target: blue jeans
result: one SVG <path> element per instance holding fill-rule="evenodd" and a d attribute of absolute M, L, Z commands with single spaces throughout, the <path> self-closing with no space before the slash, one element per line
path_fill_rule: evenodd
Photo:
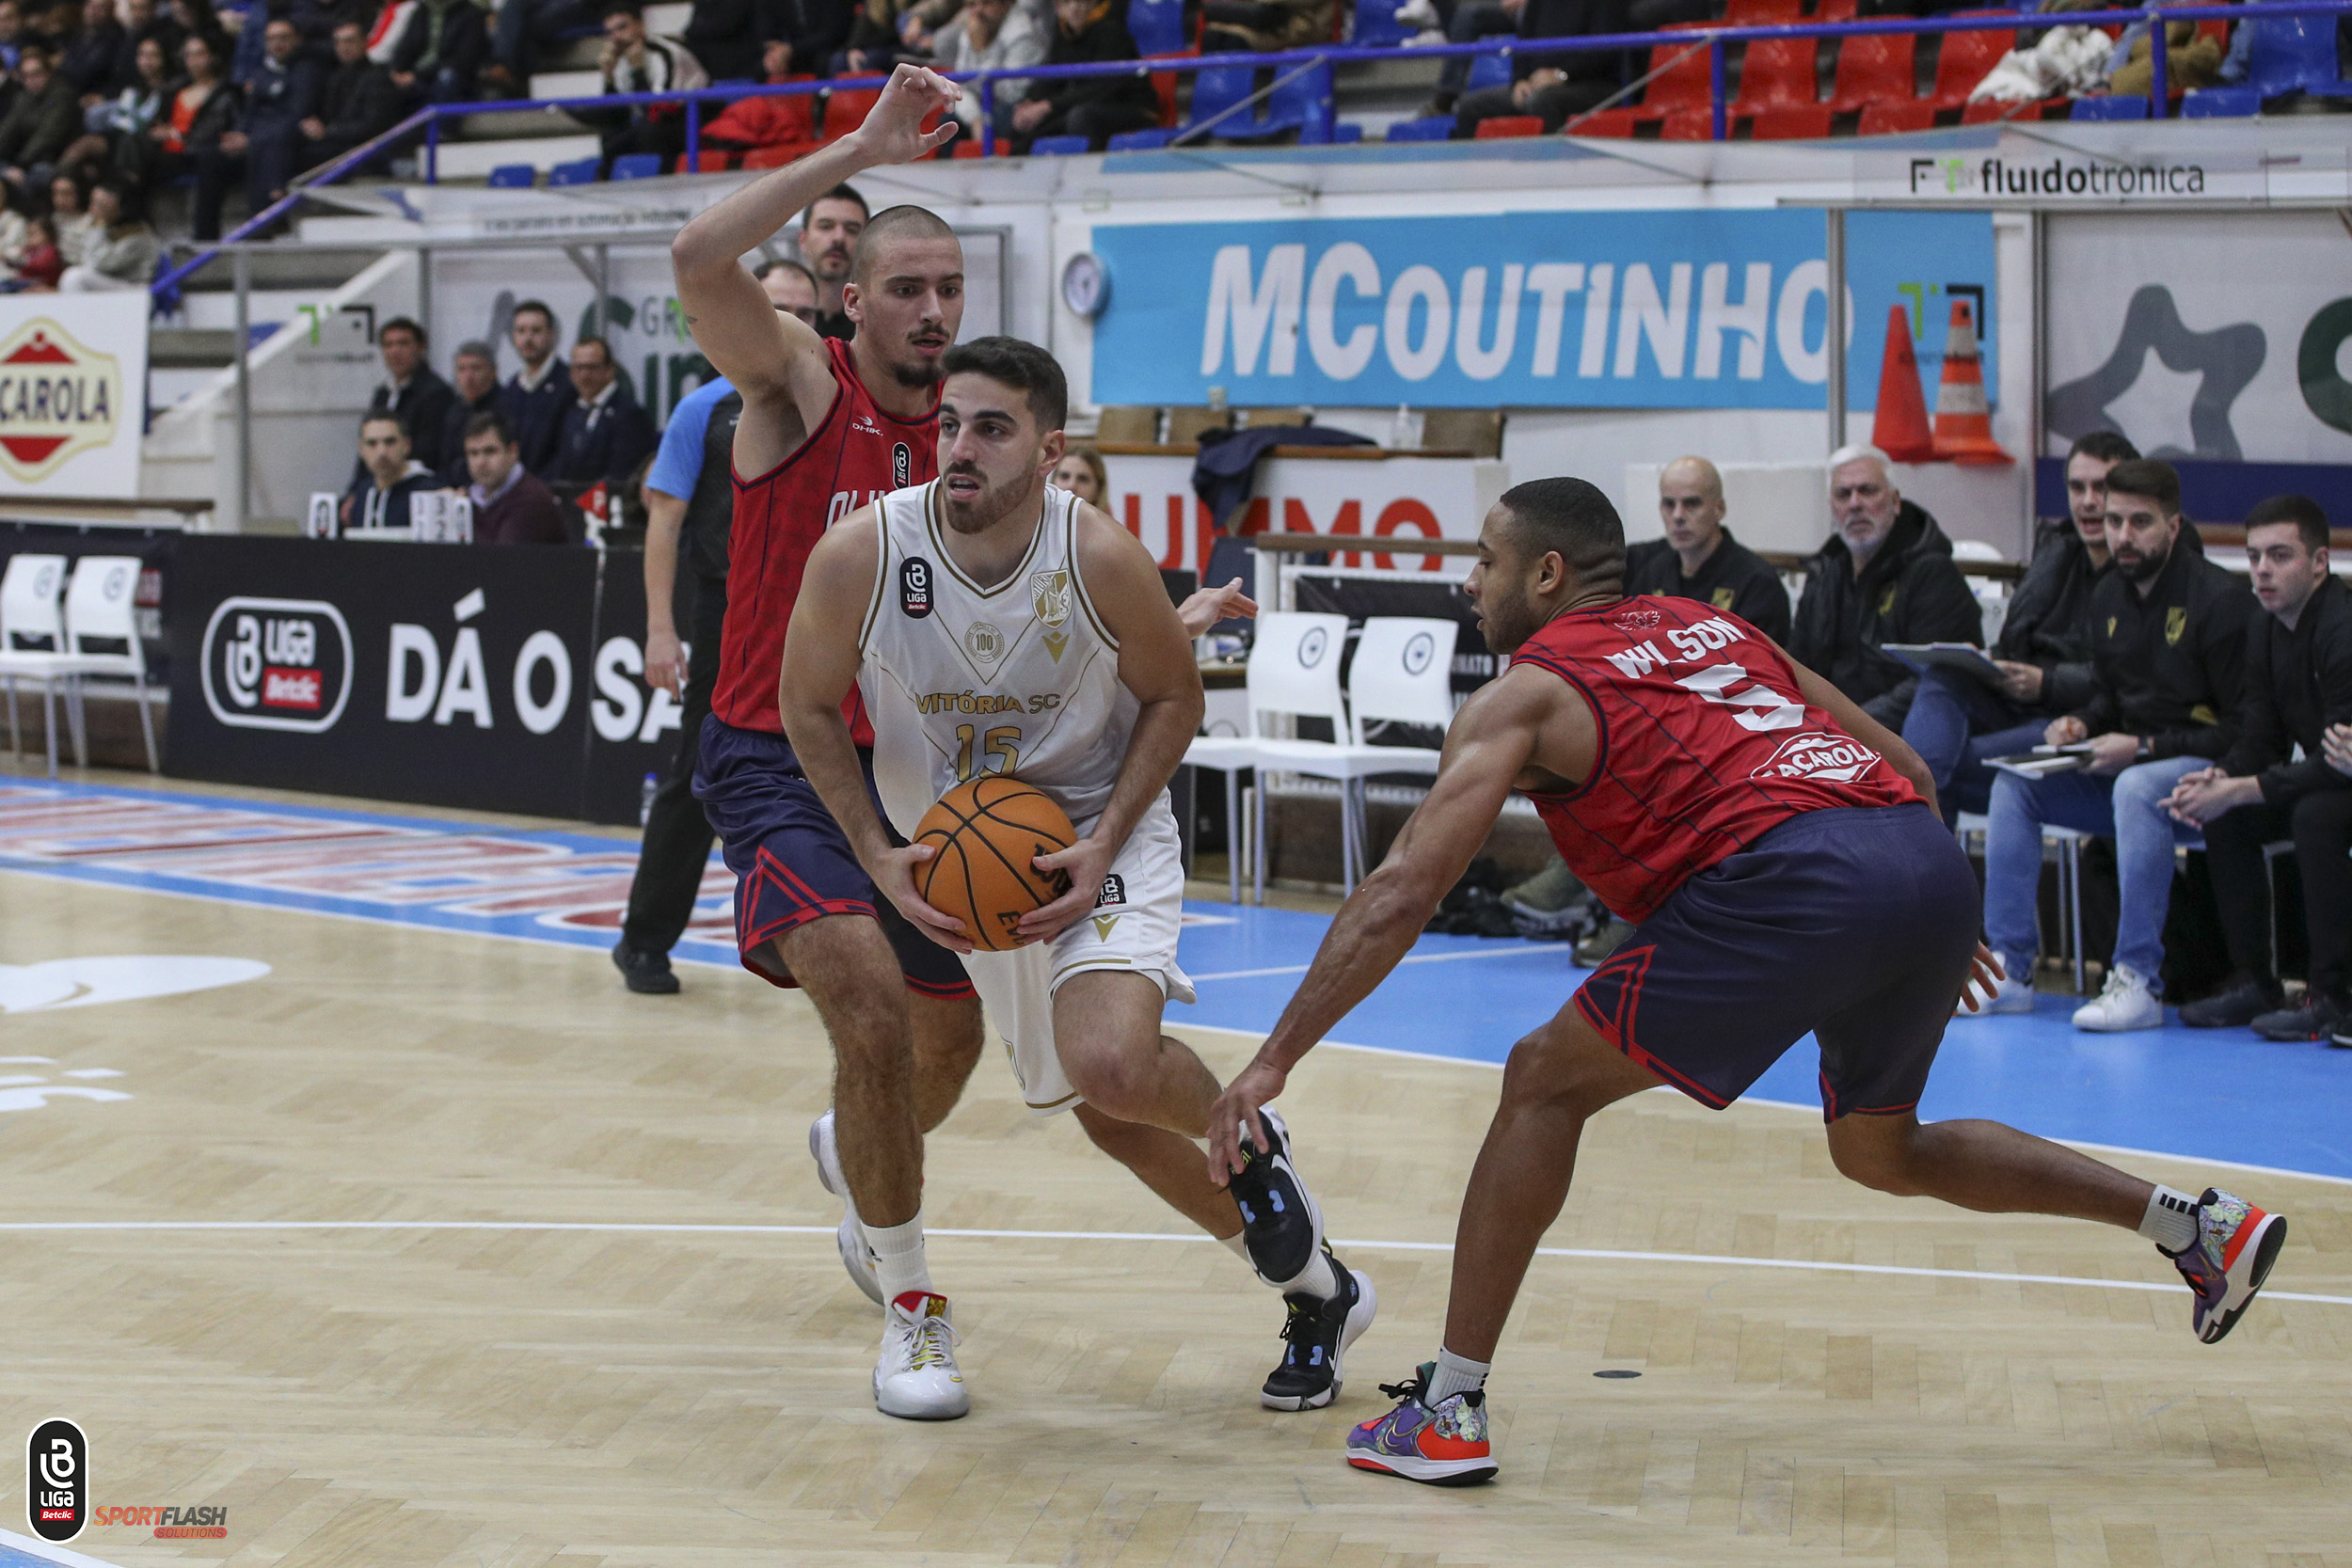
<path fill-rule="evenodd" d="M 2182 775 L 2212 765 L 2207 757 L 2181 756 L 2132 766 L 2108 778 L 2075 770 L 2031 781 L 2008 773 L 1997 774 L 1991 795 L 1986 850 L 1985 922 L 1989 943 L 2017 977 L 2028 976 L 2037 952 L 2037 903 L 2042 860 L 2041 827 L 2048 823 L 2115 840 L 2121 895 L 2115 959 L 2157 985 L 2163 958 L 2162 940 L 2177 843 L 2198 841 L 2198 832 L 2169 816 L 2162 804 Z"/>
<path fill-rule="evenodd" d="M 1900 733 L 1927 765 L 1936 785 L 1939 803 L 1948 823 L 1958 812 L 1986 812 L 1995 773 L 1988 765 L 1989 758 L 2013 754 L 2042 742 L 2049 721 L 2033 715 L 2032 709 L 2011 701 L 1974 678 L 1954 671 L 1932 667 L 1922 674 Z"/>

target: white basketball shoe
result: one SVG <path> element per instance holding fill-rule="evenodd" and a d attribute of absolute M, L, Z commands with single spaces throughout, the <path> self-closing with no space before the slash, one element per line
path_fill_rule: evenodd
<path fill-rule="evenodd" d="M 953 1353 L 960 1337 L 952 1326 L 948 1301 L 934 1292 L 909 1291 L 888 1305 L 880 1359 L 873 1378 L 876 1407 L 885 1415 L 914 1420 L 944 1420 L 962 1418 L 970 1409 L 969 1397 Z"/>
<path fill-rule="evenodd" d="M 874 1257 L 866 1243 L 841 1164 L 835 1136 L 834 1113 L 830 1109 L 813 1122 L 809 1132 L 809 1147 L 824 1189 L 841 1198 L 846 1212 L 837 1230 L 837 1246 L 845 1270 L 865 1294 L 877 1305 L 884 1304 Z"/>

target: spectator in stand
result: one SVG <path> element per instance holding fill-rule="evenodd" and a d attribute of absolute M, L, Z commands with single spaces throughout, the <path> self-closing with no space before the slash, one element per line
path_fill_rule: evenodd
<path fill-rule="evenodd" d="M 537 474 L 549 474 L 560 446 L 564 414 L 575 399 L 567 368 L 556 351 L 559 340 L 552 310 L 535 298 L 516 305 L 511 320 L 509 337 L 523 365 L 501 389 L 501 406 L 517 436 L 524 465 Z"/>
<path fill-rule="evenodd" d="M 1203 0 L 1200 42 L 1201 52 L 1273 52 L 1329 41 L 1333 36 L 1335 0 Z"/>
<path fill-rule="evenodd" d="M 762 72 L 763 55 L 755 0 L 693 0 L 688 24 L 679 40 L 713 80 L 749 82 Z"/>
<path fill-rule="evenodd" d="M 75 91 L 55 70 L 54 57 L 44 46 L 28 46 L 22 51 L 18 73 L 23 89 L 5 116 L 0 118 L 0 179 L 19 194 L 46 186 L 61 155 L 81 130 L 82 113 Z"/>
<path fill-rule="evenodd" d="M 0 185 L 0 271 L 11 275 L 22 257 L 32 214 L 29 198 Z"/>
<path fill-rule="evenodd" d="M 492 60 L 481 71 L 481 86 L 492 97 L 521 97 L 526 94 L 530 74 L 538 62 L 565 40 L 596 29 L 598 13 L 587 0 L 502 0 L 497 5 L 491 42 Z"/>
<path fill-rule="evenodd" d="M 1639 570 L 1629 571 L 1625 584 L 1628 594 L 1654 594 L 1703 601 L 1734 614 L 1785 645 L 1790 638 L 1790 597 L 1777 572 L 1753 551 L 1739 544 L 1724 525 L 1726 511 L 1720 471 L 1704 457 L 1677 458 L 1661 471 L 1659 504 L 1670 548 L 1647 557 Z"/>
<path fill-rule="evenodd" d="M 436 478 L 447 455 L 442 450 L 443 436 L 456 393 L 426 362 L 427 339 L 424 328 L 410 318 L 395 317 L 378 328 L 377 344 L 387 376 L 371 397 L 370 412 L 394 414 L 407 429 L 408 454 Z"/>
<path fill-rule="evenodd" d="M 162 40 L 152 36 L 139 40 L 134 53 L 139 73 L 138 81 L 85 114 L 86 134 L 69 147 L 59 162 L 66 167 L 102 165 L 132 176 L 143 163 L 151 139 L 149 133 L 163 117 L 175 88 Z"/>
<path fill-rule="evenodd" d="M 67 81 L 85 108 L 94 107 L 106 97 L 118 58 L 129 36 L 117 17 L 114 0 L 84 0 L 80 27 L 64 48 L 57 71 Z"/>
<path fill-rule="evenodd" d="M 24 221 L 22 238 L 8 265 L 9 277 L 0 283 L 0 292 L 56 292 L 64 265 L 56 245 L 52 220 L 38 215 Z"/>
<path fill-rule="evenodd" d="M 645 412 L 620 386 L 609 343 L 599 337 L 588 336 L 577 340 L 571 353 L 572 406 L 565 411 L 558 454 L 549 477 L 558 483 L 588 487 L 600 482 L 617 489 L 632 468 L 656 448 L 656 435 Z"/>
<path fill-rule="evenodd" d="M 700 138 L 704 149 L 740 151 L 755 149 L 810 143 L 811 137 L 805 119 L 812 100 L 804 96 L 762 95 L 739 98 L 704 122 Z M 788 45 L 771 40 L 764 44 L 763 79 L 773 85 L 792 79 L 787 65 L 791 52 Z"/>
<path fill-rule="evenodd" d="M 2233 983 L 2217 994 L 2181 1007 L 2181 1022 L 2192 1027 L 2250 1026 L 2274 1041 L 2328 1038 L 2352 1026 L 2352 782 L 2328 765 L 2324 753 L 2328 727 L 2352 722 L 2352 593 L 2329 570 L 2328 516 L 2315 501 L 2292 494 L 2264 500 L 2248 514 L 2245 531 L 2253 591 L 2265 614 L 2254 617 L 2246 654 L 2243 716 L 2236 741 L 2213 767 L 2183 775 L 2169 802 L 2175 818 L 2202 828 L 2215 896 L 2234 972 Z M 2298 1006 L 2285 1007 L 2271 940 L 2273 910 L 2264 846 L 2292 839 L 2300 878 L 2310 956 L 2309 983 Z"/>
<path fill-rule="evenodd" d="M 12 72 L 18 68 L 25 38 L 22 8 L 17 0 L 0 0 L 0 66 Z"/>
<path fill-rule="evenodd" d="M 300 32 L 290 19 L 276 17 L 265 24 L 263 59 L 246 87 L 247 198 L 250 211 L 257 213 L 284 195 L 295 171 L 305 166 L 303 122 L 316 119 L 322 95 L 321 72 L 315 62 L 302 55 Z"/>
<path fill-rule="evenodd" d="M 1038 80 L 1031 84 L 1025 98 L 1012 111 L 1014 151 L 1023 153 L 1040 136 L 1083 135 L 1092 150 L 1102 150 L 1111 135 L 1159 124 L 1158 98 L 1147 75 L 1120 75 Z M 1138 50 L 1114 0 L 1055 0 L 1056 32 L 1046 61 L 1049 66 L 1137 59 Z"/>
<path fill-rule="evenodd" d="M 1107 470 L 1102 454 L 1090 446 L 1077 446 L 1067 449 L 1052 476 L 1052 483 L 1091 505 L 1108 510 Z"/>
<path fill-rule="evenodd" d="M 2160 1026 L 2162 942 L 2178 841 L 2190 832 L 2170 816 L 2167 804 L 2180 780 L 2231 752 L 2238 737 L 2245 661 L 2256 602 L 2243 580 L 2205 558 L 2184 538 L 2178 477 L 2168 463 L 2136 459 L 2115 465 L 2106 475 L 2106 539 L 2114 566 L 2090 592 L 2094 688 L 2083 705 L 2048 724 L 2044 741 L 2055 746 L 2089 744 L 2083 768 L 2032 779 L 2003 771 L 1993 787 L 1986 842 L 1986 939 L 2009 971 L 1988 1005 L 1991 1012 L 2031 1011 L 2043 824 L 2057 824 L 2114 840 L 2120 889 L 2117 943 L 2102 994 L 2073 1015 L 2077 1029 L 2112 1032 Z"/>
<path fill-rule="evenodd" d="M 1881 644 L 1957 641 L 1981 646 L 1981 611 L 1953 558 L 1951 543 L 1930 514 L 1902 497 L 1893 483 L 1888 457 L 1871 446 L 1848 446 L 1830 457 L 1833 535 L 1807 565 L 1806 580 L 1794 615 L 1788 650 L 1797 660 L 1822 674 L 1879 721 L 1899 732 L 1918 682 L 1910 669 L 1881 650 Z"/>
<path fill-rule="evenodd" d="M 58 281 L 63 292 L 116 292 L 145 289 L 153 279 L 163 253 L 162 242 L 141 210 L 138 187 L 116 179 L 107 179 L 93 188 L 89 201 L 90 227 L 81 244 L 78 261 L 69 264 Z"/>
<path fill-rule="evenodd" d="M 1455 138 L 1471 138 L 1484 119 L 1512 116 L 1540 117 L 1547 134 L 1559 131 L 1570 117 L 1596 107 L 1623 87 L 1621 53 L 1591 50 L 1549 55 L 1521 47 L 1512 56 L 1514 81 L 1507 87 L 1483 89 L 1464 96 L 1456 106 Z M 1518 19 L 1517 33 L 1522 41 L 1628 32 L 1627 0 L 1526 0 Z"/>
<path fill-rule="evenodd" d="M 412 457 L 407 427 L 400 417 L 385 410 L 371 410 L 360 421 L 358 456 L 354 479 L 339 505 L 339 528 L 343 533 L 361 529 L 411 528 L 410 497 L 440 488 L 437 478 Z"/>
<path fill-rule="evenodd" d="M 563 545 L 570 542 L 564 508 L 541 481 L 531 475 L 523 465 L 512 426 L 503 414 L 493 409 L 472 413 L 464 422 L 461 441 L 463 463 L 471 482 L 466 487 L 473 508 L 472 533 L 476 545 Z"/>
<path fill-rule="evenodd" d="M 88 210 L 89 183 L 83 176 L 69 169 L 56 173 L 50 182 L 50 216 L 61 257 L 69 267 L 80 261 L 85 245 L 95 226 Z"/>
<path fill-rule="evenodd" d="M 212 42 L 222 75 L 226 78 L 233 42 L 221 22 L 211 0 L 170 0 L 167 13 L 179 32 L 183 45 L 188 36 L 202 36 Z"/>
<path fill-rule="evenodd" d="M 2124 436 L 2096 431 L 2077 440 L 2066 460 L 2070 517 L 2040 526 L 2026 574 L 2011 595 L 1993 655 L 2003 677 L 1998 689 L 1970 674 L 1936 667 L 1922 673 L 1901 733 L 1931 770 L 1947 821 L 1961 812 L 1986 811 L 1994 777 L 1990 759 L 2031 750 L 2052 720 L 2086 703 L 2092 689 L 2091 632 L 2088 608 L 2092 589 L 2110 562 L 2105 536 L 2106 475 L 2117 463 L 2139 456 Z"/>
<path fill-rule="evenodd" d="M 482 8 L 471 0 L 420 0 L 394 47 L 390 64 L 390 80 L 411 104 L 462 102 L 475 97 L 477 78 L 490 52 L 487 26 Z"/>
<path fill-rule="evenodd" d="M 763 44 L 777 43 L 784 45 L 783 56 L 763 55 L 763 69 L 771 79 L 791 74 L 825 76 L 847 42 L 858 10 L 855 0 L 762 0 L 757 8 L 757 29 Z"/>
<path fill-rule="evenodd" d="M 860 0 L 853 9 L 844 46 L 833 59 L 831 74 L 858 76 L 888 73 L 900 58 L 921 61 L 922 54 L 904 45 L 901 37 L 901 16 L 911 8 L 900 0 Z"/>
<path fill-rule="evenodd" d="M 709 78 L 692 54 L 677 41 L 650 36 L 644 24 L 643 0 L 606 0 L 603 21 L 605 39 L 599 60 L 605 94 L 640 94 L 707 87 Z M 600 128 L 602 172 L 609 173 L 612 159 L 626 154 L 652 152 L 667 161 L 679 155 L 685 146 L 685 126 L 681 104 L 659 103 L 580 115 Z"/>
<path fill-rule="evenodd" d="M 171 95 L 165 115 L 150 126 L 144 141 L 124 143 L 115 172 L 147 189 L 157 189 L 193 169 L 196 179 L 194 238 L 216 240 L 230 176 L 242 166 L 244 147 L 241 93 L 221 75 L 221 58 L 213 39 L 202 33 L 189 33 L 181 48 L 186 81 Z"/>
<path fill-rule="evenodd" d="M 799 262 L 788 259 L 777 259 L 763 262 L 754 270 L 755 280 L 759 282 L 779 312 L 792 315 L 814 329 L 818 326 L 820 314 L 818 304 L 818 293 L 817 281 L 809 270 Z"/>
<path fill-rule="evenodd" d="M 1019 69 L 1042 63 L 1050 48 L 1051 16 L 1009 0 L 968 0 L 960 13 L 936 32 L 935 68 L 946 73 L 960 73 Z M 994 135 L 1010 136 L 1012 112 L 1026 89 L 1020 78 L 1000 79 L 995 86 L 996 122 Z M 977 136 L 980 129 L 980 94 L 970 87 L 952 108 L 969 136 Z"/>
<path fill-rule="evenodd" d="M 1413 44 L 1470 43 L 1490 36 L 1516 33 L 1526 0 L 1457 0 L 1443 8 L 1432 5 L 1430 0 L 1416 0 L 1397 13 L 1400 21 L 1424 25 L 1430 31 L 1412 40 Z M 1475 55 L 1452 55 L 1441 62 L 1438 92 L 1422 111 L 1422 119 L 1454 114 Z"/>
<path fill-rule="evenodd" d="M 2171 94 L 2242 82 L 2249 66 L 2252 34 L 2244 24 L 2236 28 L 2229 48 L 2200 30 L 2197 23 L 2182 21 L 2166 24 L 2168 85 Z M 2110 95 L 2146 97 L 2153 91 L 2152 23 L 2145 18 L 2128 24 L 2106 61 L 2105 92 Z"/>
<path fill-rule="evenodd" d="M 368 57 L 365 29 L 357 22 L 343 21 L 332 29 L 335 67 L 324 81 L 317 112 L 297 126 L 302 139 L 294 157 L 297 170 L 316 167 L 341 157 L 389 131 L 401 119 L 399 90 L 386 69 Z M 371 159 L 360 166 L 373 167 L 381 159 Z"/>
<path fill-rule="evenodd" d="M 486 341 L 471 341 L 460 344 L 453 357 L 453 398 L 444 420 L 441 447 L 444 456 L 439 474 L 444 483 L 459 488 L 468 483 L 469 456 L 466 450 L 468 431 L 478 415 L 500 411 L 502 401 L 494 349 Z M 513 426 L 509 420 L 506 426 L 511 437 Z"/>
<path fill-rule="evenodd" d="M 855 244 L 870 214 L 866 202 L 853 187 L 842 183 L 816 199 L 803 213 L 798 244 L 802 261 L 818 282 L 820 315 L 815 326 L 821 335 L 847 341 L 854 337 L 855 326 L 843 310 L 842 293 L 849 278 Z"/>
<path fill-rule="evenodd" d="M 151 39 L 161 44 L 167 72 L 176 68 L 185 33 L 168 14 L 159 14 L 157 0 L 125 0 L 125 36 L 116 54 L 114 69 L 106 87 L 110 96 L 140 84 L 135 53 L 139 44 Z"/>

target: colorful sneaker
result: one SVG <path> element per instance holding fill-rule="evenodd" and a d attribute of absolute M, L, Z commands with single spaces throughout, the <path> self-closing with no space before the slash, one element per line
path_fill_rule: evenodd
<path fill-rule="evenodd" d="M 2199 1240 L 2179 1255 L 2157 1249 L 2173 1261 L 2196 1296 L 2191 1324 L 2201 1341 L 2211 1344 L 2225 1338 L 2264 1283 L 2286 1237 L 2285 1217 L 2268 1213 L 2234 1196 L 2211 1187 L 2202 1194 L 2198 1209 Z"/>
<path fill-rule="evenodd" d="M 949 1303 L 938 1294 L 914 1290 L 899 1295 L 887 1307 L 882 1351 L 873 1380 L 876 1407 L 883 1414 L 906 1419 L 943 1420 L 961 1418 L 969 1412 L 969 1398 L 953 1352 L 960 1338 L 950 1321 Z"/>
<path fill-rule="evenodd" d="M 1260 1112 L 1270 1136 L 1270 1147 L 1261 1151 L 1247 1131 L 1239 1144 L 1247 1164 L 1228 1184 L 1244 1220 L 1244 1243 L 1253 1269 L 1266 1284 L 1280 1285 L 1294 1280 L 1308 1268 L 1324 1243 L 1323 1218 L 1292 1163 L 1290 1133 L 1280 1116 L 1268 1106 Z"/>
<path fill-rule="evenodd" d="M 1448 1397 L 1434 1411 L 1422 1402 L 1436 1364 L 1424 1362 L 1406 1384 L 1381 1386 L 1380 1392 L 1401 1402 L 1390 1414 L 1353 1428 L 1346 1440 L 1347 1462 L 1353 1467 L 1391 1474 L 1433 1485 L 1466 1486 L 1491 1480 L 1498 1471 L 1491 1458 L 1484 1391 L 1472 1390 Z"/>
<path fill-rule="evenodd" d="M 813 1122 L 809 1132 L 809 1147 L 824 1190 L 841 1198 L 846 1212 L 837 1230 L 837 1248 L 846 1272 L 868 1298 L 878 1305 L 884 1304 L 874 1257 L 866 1243 L 839 1159 L 833 1110 L 829 1110 Z"/>
<path fill-rule="evenodd" d="M 1328 1406 L 1343 1389 L 1344 1354 L 1372 1323 L 1377 1308 L 1377 1294 L 1368 1275 L 1347 1269 L 1326 1245 L 1323 1253 L 1342 1285 L 1340 1293 L 1325 1300 L 1303 1292 L 1284 1296 L 1288 1316 L 1280 1335 L 1286 1346 L 1281 1363 L 1269 1373 L 1262 1389 L 1263 1407 L 1292 1412 Z"/>

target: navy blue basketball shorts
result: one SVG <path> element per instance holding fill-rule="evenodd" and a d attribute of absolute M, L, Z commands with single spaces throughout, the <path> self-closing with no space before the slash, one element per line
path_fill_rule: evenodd
<path fill-rule="evenodd" d="M 737 728 L 711 715 L 704 723 L 692 791 L 723 845 L 724 862 L 737 875 L 735 916 L 739 955 L 745 968 L 782 988 L 798 984 L 780 965 L 771 944 L 779 936 L 824 915 L 855 914 L 877 919 L 895 951 L 908 989 L 929 997 L 961 998 L 976 995 L 956 954 L 923 936 L 875 888 L 782 735 Z M 860 749 L 871 793 L 871 753 Z"/>
<path fill-rule="evenodd" d="M 1708 1107 L 1721 1108 L 1740 1097 L 1794 1043 L 1810 1031 L 1820 1045 L 1820 1083 L 1826 1121 L 1851 1114 L 1895 1115 L 1915 1108 L 1969 971 L 1980 927 L 1981 896 L 1971 866 L 1947 828 L 1923 804 L 1814 811 L 1783 821 L 1745 849 L 1692 877 L 1591 975 L 1573 1000 L 1582 1017 L 1629 1057 Z"/>

